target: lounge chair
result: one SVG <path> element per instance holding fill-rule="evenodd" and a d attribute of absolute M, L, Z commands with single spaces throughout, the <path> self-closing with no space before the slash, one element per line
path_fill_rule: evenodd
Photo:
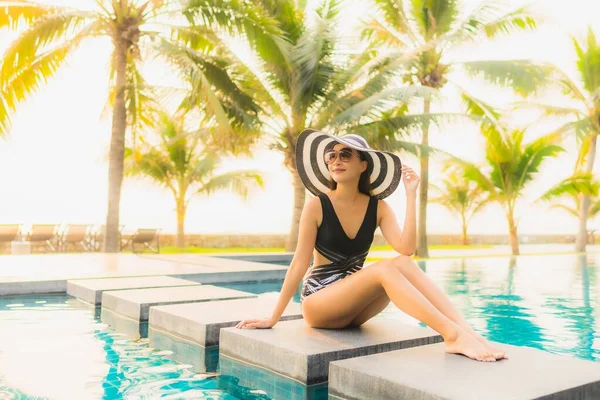
<path fill-rule="evenodd" d="M 53 251 L 57 251 L 59 247 L 59 236 L 57 233 L 59 225 L 55 224 L 35 224 L 37 225 L 32 225 L 31 230 L 26 237 L 26 241 L 33 243 L 44 243 L 46 247 Z"/>
<path fill-rule="evenodd" d="M 77 246 L 81 247 L 85 251 L 91 251 L 92 248 L 89 235 L 90 225 L 80 224 L 69 224 L 59 237 L 59 248 L 61 251 L 65 251 L 69 245 Z"/>
<path fill-rule="evenodd" d="M 122 241 L 121 249 L 123 249 L 131 244 L 131 249 L 135 254 L 135 244 L 142 244 L 146 248 L 155 253 L 159 253 L 160 251 L 159 235 L 158 233 L 159 229 L 139 229 L 129 237 Z M 156 242 L 156 248 L 152 247 L 152 242 Z"/>
<path fill-rule="evenodd" d="M 4 225 L 0 225 L 0 243 L 9 243 L 20 238 L 20 224 L 6 224 Z"/>

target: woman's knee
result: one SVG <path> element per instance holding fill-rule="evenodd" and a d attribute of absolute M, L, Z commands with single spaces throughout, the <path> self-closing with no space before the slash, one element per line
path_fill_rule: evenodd
<path fill-rule="evenodd" d="M 391 264 L 393 265 L 401 272 L 415 264 L 411 257 L 409 256 L 404 255 L 400 255 L 390 260 Z"/>
<path fill-rule="evenodd" d="M 397 266 L 395 259 L 390 259 L 378 263 L 368 268 L 373 268 L 373 271 L 381 283 L 389 279 L 400 279 L 404 278 L 400 270 Z"/>

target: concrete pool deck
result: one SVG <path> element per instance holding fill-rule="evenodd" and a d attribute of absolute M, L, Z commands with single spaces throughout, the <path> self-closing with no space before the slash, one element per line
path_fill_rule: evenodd
<path fill-rule="evenodd" d="M 374 319 L 357 328 L 345 329 L 317 329 L 309 327 L 304 320 L 297 320 L 280 322 L 271 329 L 247 329 L 227 328 L 221 330 L 220 343 L 220 357 L 224 356 L 266 369 L 307 385 L 313 385 L 327 381 L 328 377 L 329 363 L 332 361 L 439 342 L 443 338 L 432 329 L 414 326 L 391 320 Z"/>
<path fill-rule="evenodd" d="M 240 291 L 211 285 L 198 285 L 194 286 L 169 287 L 112 291 L 105 291 L 102 295 L 102 308 L 106 309 L 123 316 L 138 321 L 147 321 L 151 307 L 162 305 L 203 302 L 210 302 L 220 300 L 251 298 L 257 297 L 255 294 Z"/>
<path fill-rule="evenodd" d="M 134 289 L 148 288 L 169 287 L 194 286 L 200 285 L 200 283 L 183 279 L 166 276 L 153 276 L 149 277 L 136 277 L 91 279 L 71 280 L 67 281 L 67 294 L 92 304 L 97 305 L 101 305 L 102 293 L 106 291 L 110 291 Z"/>
<path fill-rule="evenodd" d="M 130 254 L 111 254 L 96 253 L 92 254 L 53 254 L 0 256 L 0 295 L 22 295 L 44 293 L 66 293 L 68 280 L 152 276 L 167 276 L 192 280 L 199 283 L 217 283 L 283 279 L 287 270 L 287 266 L 211 257 L 201 255 L 187 254 L 176 257 L 172 255 L 154 255 L 150 257 Z"/>
<path fill-rule="evenodd" d="M 474 400 L 484 398 L 488 400 L 569 399 L 600 399 L 600 363 L 578 359 L 562 355 L 557 355 L 533 348 L 496 344 L 509 354 L 509 359 L 491 363 L 477 362 L 464 357 L 445 353 L 443 343 L 423 346 L 332 362 L 329 373 L 329 399 L 370 399 L 391 400 L 400 398 L 430 400 L 446 399 L 451 400 Z"/>
<path fill-rule="evenodd" d="M 193 303 L 151 307 L 148 328 L 149 346 L 171 352 L 169 357 L 181 363 L 193 365 L 196 372 L 215 371 L 218 360 L 219 352 L 218 348 L 221 329 L 234 326 L 243 319 L 262 318 L 271 314 L 277 302 L 277 298 L 266 297 L 217 301 L 208 303 Z M 300 303 L 290 302 L 284 311 L 280 320 L 283 321 L 302 318 Z"/>

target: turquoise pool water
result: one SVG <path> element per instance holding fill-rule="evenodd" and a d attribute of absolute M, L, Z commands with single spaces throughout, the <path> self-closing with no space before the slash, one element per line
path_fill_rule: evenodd
<path fill-rule="evenodd" d="M 56 398 L 101 399 L 197 398 L 206 399 L 270 399 L 269 393 L 238 385 L 236 377 L 194 373 L 189 365 L 180 364 L 168 359 L 169 353 L 149 348 L 146 339 L 128 340 L 101 322 L 95 309 L 67 296 L 0 297 L 0 399 L 33 399 Z M 513 260 L 502 258 L 435 260 L 420 263 L 421 268 L 443 289 L 476 329 L 492 340 L 597 361 L 600 355 L 598 279 L 596 255 L 586 256 L 528 256 Z M 225 286 L 270 296 L 278 294 L 282 281 L 268 282 L 229 284 Z M 376 318 L 399 319 L 411 324 L 420 324 L 391 305 Z"/>

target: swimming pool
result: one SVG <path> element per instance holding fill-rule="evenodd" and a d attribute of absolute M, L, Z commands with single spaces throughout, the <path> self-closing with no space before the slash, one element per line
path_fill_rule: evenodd
<path fill-rule="evenodd" d="M 100 322 L 99 315 L 93 307 L 63 295 L 36 296 L 0 298 L 0 398 L 16 398 L 139 399 L 156 397 L 230 399 L 269 399 L 269 394 L 255 389 L 237 385 L 235 377 L 194 373 L 189 365 L 179 364 L 168 359 L 169 353 L 149 348 L 146 339 L 131 341 Z M 586 256 L 528 256 L 515 259 L 503 258 L 477 258 L 419 262 L 422 269 L 443 289 L 476 329 L 489 339 L 509 344 L 533 347 L 547 351 L 597 361 L 600 355 L 598 280 L 596 254 Z M 265 295 L 275 295 L 281 288 L 281 280 L 255 283 L 241 283 L 222 285 Z M 391 305 L 376 318 L 399 319 L 412 324 L 420 324 Z"/>

